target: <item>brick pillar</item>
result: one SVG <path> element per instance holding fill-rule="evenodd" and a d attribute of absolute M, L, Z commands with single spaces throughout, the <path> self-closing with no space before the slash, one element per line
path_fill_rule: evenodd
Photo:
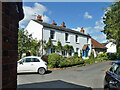
<path fill-rule="evenodd" d="M 16 7 L 17 3 L 14 3 L 2 2 L 2 89 L 4 90 L 6 88 L 12 88 L 16 89 L 17 87 L 17 60 L 18 60 L 17 56 L 18 52 L 17 49 L 18 51 L 18 45 L 17 47 L 18 41 L 17 42 L 18 35 L 18 26 L 19 20 L 23 18 L 22 16 L 22 18 L 18 15 L 20 15 L 20 11 L 18 14 L 18 11 L 17 12 Z M 18 7 L 18 10 L 22 9 Z"/>
<path fill-rule="evenodd" d="M 0 1 L 0 90 L 2 89 L 2 3 Z"/>

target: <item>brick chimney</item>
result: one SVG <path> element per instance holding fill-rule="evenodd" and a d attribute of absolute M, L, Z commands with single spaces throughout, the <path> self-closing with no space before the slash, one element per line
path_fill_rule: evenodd
<path fill-rule="evenodd" d="M 66 27 L 64 21 L 61 25 L 61 27 Z"/>
<path fill-rule="evenodd" d="M 37 21 L 38 21 L 42 22 L 43 20 L 42 21 L 42 16 L 38 15 L 37 17 Z"/>
<path fill-rule="evenodd" d="M 84 34 L 84 30 L 83 27 L 82 27 L 80 32 Z"/>
<path fill-rule="evenodd" d="M 55 25 L 57 25 L 57 23 L 55 23 L 54 19 L 52 24 Z"/>

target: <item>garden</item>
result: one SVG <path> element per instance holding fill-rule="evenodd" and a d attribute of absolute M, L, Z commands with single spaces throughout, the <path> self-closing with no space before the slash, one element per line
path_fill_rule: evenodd
<path fill-rule="evenodd" d="M 102 53 L 97 56 L 99 57 L 94 58 L 92 54 L 88 57 L 90 58 L 88 59 L 83 60 L 82 57 L 79 57 L 77 52 L 75 52 L 73 56 L 68 57 L 64 57 L 60 55 L 56 54 L 58 53 L 53 53 L 49 55 L 45 55 L 41 58 L 48 63 L 48 68 L 51 69 L 56 68 L 63 69 L 71 67 L 77 67 L 84 66 L 90 64 L 101 62 L 109 60 L 109 58 L 107 54 L 106 53 Z"/>

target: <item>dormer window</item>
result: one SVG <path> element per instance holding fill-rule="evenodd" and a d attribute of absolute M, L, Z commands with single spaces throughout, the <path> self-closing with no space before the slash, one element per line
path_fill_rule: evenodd
<path fill-rule="evenodd" d="M 50 35 L 51 39 L 55 39 L 55 31 L 51 30 L 50 33 Z"/>
<path fill-rule="evenodd" d="M 65 33 L 65 41 L 68 41 L 68 33 Z"/>

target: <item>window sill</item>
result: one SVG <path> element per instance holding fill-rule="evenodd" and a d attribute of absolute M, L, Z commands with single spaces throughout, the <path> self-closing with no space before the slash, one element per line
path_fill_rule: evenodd
<path fill-rule="evenodd" d="M 81 44 L 78 42 L 76 42 L 76 44 Z"/>
<path fill-rule="evenodd" d="M 54 39 L 52 39 L 50 40 L 56 42 L 56 40 Z"/>
<path fill-rule="evenodd" d="M 66 43 L 71 43 L 68 41 L 66 41 Z"/>

